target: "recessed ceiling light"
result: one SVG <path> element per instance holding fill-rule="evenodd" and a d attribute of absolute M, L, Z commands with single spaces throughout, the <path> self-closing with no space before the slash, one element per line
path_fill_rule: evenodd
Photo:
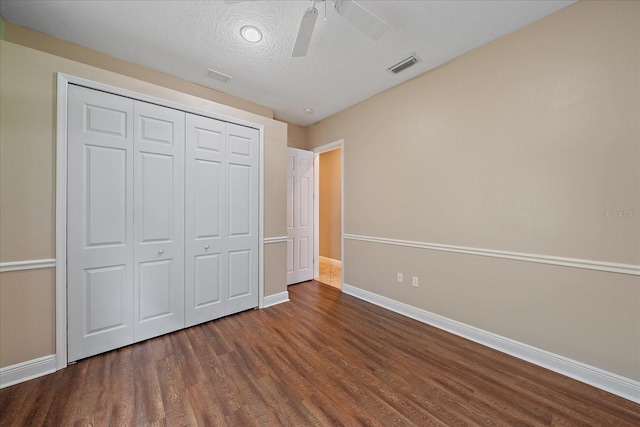
<path fill-rule="evenodd" d="M 252 43 L 256 43 L 260 41 L 262 38 L 262 34 L 259 29 L 253 26 L 247 25 L 249 26 L 246 26 L 242 27 L 240 32 L 243 38 L 248 41 Z"/>
<path fill-rule="evenodd" d="M 313 109 L 309 108 L 305 108 L 304 107 L 303 112 L 307 114 L 311 114 L 313 113 Z"/>

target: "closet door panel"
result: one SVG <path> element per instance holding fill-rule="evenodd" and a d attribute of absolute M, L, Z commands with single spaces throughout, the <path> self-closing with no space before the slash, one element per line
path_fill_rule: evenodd
<path fill-rule="evenodd" d="M 221 279 L 220 275 L 221 265 L 220 266 L 221 253 L 210 255 L 200 255 L 195 257 L 194 262 L 194 297 L 193 307 L 195 310 L 202 309 L 222 302 L 221 295 Z M 221 317 L 222 313 L 216 317 Z"/>
<path fill-rule="evenodd" d="M 227 141 L 228 145 L 227 170 L 229 199 L 226 207 L 228 214 L 228 234 L 227 238 L 228 262 L 226 283 L 228 297 L 225 314 L 230 314 L 256 307 L 258 303 L 258 209 L 259 196 L 258 192 L 259 166 L 259 134 L 258 130 L 234 124 L 227 124 Z"/>
<path fill-rule="evenodd" d="M 174 234 L 172 217 L 174 213 L 173 205 L 176 201 L 174 193 L 173 182 L 180 178 L 175 175 L 174 157 L 170 155 L 162 155 L 150 153 L 140 153 L 139 160 L 140 193 L 137 197 L 142 197 L 140 214 L 141 224 L 141 243 L 153 243 L 172 242 Z"/>
<path fill-rule="evenodd" d="M 175 110 L 143 102 L 136 101 L 134 106 L 135 128 L 134 146 L 135 150 L 135 184 L 134 317 L 135 321 L 134 340 L 139 341 L 173 331 L 184 327 L 184 151 L 185 113 Z"/>
<path fill-rule="evenodd" d="M 128 305 L 126 299 L 131 298 L 126 287 L 127 265 L 115 265 L 106 267 L 90 268 L 85 270 L 85 278 L 84 282 L 86 299 L 86 307 L 89 308 L 86 313 L 86 327 L 85 331 L 87 335 L 96 335 L 105 331 L 122 328 L 125 324 L 126 316 L 122 309 Z"/>
<path fill-rule="evenodd" d="M 223 280 L 227 276 L 226 221 L 227 212 L 224 208 L 227 199 L 225 162 L 226 150 L 226 126 L 224 122 L 187 113 L 186 166 L 186 211 L 185 226 L 186 234 L 185 257 L 185 278 L 186 324 L 190 326 L 224 316 L 227 296 Z"/>
<path fill-rule="evenodd" d="M 229 297 L 230 300 L 250 295 L 251 293 L 251 265 L 252 251 L 250 250 L 229 251 L 229 288 L 230 292 Z"/>
<path fill-rule="evenodd" d="M 174 299 L 172 295 L 171 283 L 172 273 L 171 275 L 172 260 L 156 261 L 144 262 L 139 264 L 140 286 L 139 292 L 141 296 L 139 305 L 140 309 L 139 316 L 140 322 L 148 322 L 163 317 L 172 315 L 172 300 Z"/>
<path fill-rule="evenodd" d="M 191 164 L 194 168 L 194 207 L 195 220 L 194 227 L 194 238 L 199 240 L 208 239 L 220 239 L 221 223 L 222 191 L 221 184 L 224 180 L 224 165 L 218 161 L 212 161 L 201 159 L 194 159 L 195 161 Z"/>
<path fill-rule="evenodd" d="M 68 192 L 67 242 L 68 362 L 133 343 L 133 100 L 70 84 L 68 95 Z"/>
<path fill-rule="evenodd" d="M 229 191 L 230 195 L 228 208 L 229 210 L 229 237 L 250 237 L 252 227 L 250 215 L 251 213 L 251 199 L 252 195 L 251 176 L 251 166 L 234 164 L 229 164 L 228 170 L 229 176 Z"/>
<path fill-rule="evenodd" d="M 84 154 L 85 176 L 86 224 L 87 228 L 85 236 L 87 247 L 101 247 L 126 245 L 127 236 L 127 166 L 127 149 L 96 146 L 84 146 Z"/>

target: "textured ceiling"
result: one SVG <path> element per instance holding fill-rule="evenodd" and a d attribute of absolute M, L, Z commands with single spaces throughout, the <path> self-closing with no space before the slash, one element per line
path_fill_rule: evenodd
<path fill-rule="evenodd" d="M 375 42 L 334 11 L 332 1 L 326 3 L 315 3 L 320 12 L 307 56 L 296 58 L 290 56 L 302 14 L 311 5 L 311 1 L 104 1 L 2 1 L 0 5 L 0 15 L 6 20 L 126 60 L 136 63 L 273 108 L 276 118 L 302 125 L 309 125 L 565 7 L 577 0 L 441 1 L 362 1 L 357 2 L 389 24 L 387 33 Z M 418 64 L 396 75 L 385 70 L 413 52 L 422 60 Z M 253 45 L 240 38 L 240 28 L 248 24 L 257 26 L 264 34 L 262 41 Z M 233 78 L 225 84 L 206 76 L 208 67 Z M 309 115 L 302 111 L 308 107 L 315 111 Z"/>

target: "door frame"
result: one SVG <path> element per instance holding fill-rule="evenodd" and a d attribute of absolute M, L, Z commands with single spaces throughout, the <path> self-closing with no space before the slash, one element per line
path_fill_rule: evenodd
<path fill-rule="evenodd" d="M 56 310 L 55 319 L 56 371 L 67 367 L 67 181 L 68 166 L 67 161 L 67 115 L 68 85 L 73 84 L 166 107 L 256 129 L 259 131 L 258 212 L 258 307 L 262 308 L 264 304 L 264 126 L 186 105 L 86 79 L 63 73 L 57 72 L 56 83 L 57 96 L 56 107 L 56 172 L 55 243 L 56 253 L 55 302 Z"/>
<path fill-rule="evenodd" d="M 341 289 L 344 284 L 345 271 L 344 252 L 344 219 L 345 215 L 344 196 L 344 138 L 318 147 L 311 150 L 314 154 L 314 245 L 314 279 L 319 278 L 319 197 L 320 193 L 319 178 L 320 169 L 319 164 L 319 155 L 337 149 L 341 149 L 341 256 L 342 260 L 341 275 Z"/>

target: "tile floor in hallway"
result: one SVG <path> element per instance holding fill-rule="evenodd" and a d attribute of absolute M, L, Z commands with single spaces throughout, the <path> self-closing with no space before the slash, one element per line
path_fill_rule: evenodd
<path fill-rule="evenodd" d="M 342 282 L 342 277 L 341 266 L 331 263 L 325 258 L 321 257 L 319 261 L 319 276 L 316 280 L 320 282 L 331 286 L 340 289 Z"/>

